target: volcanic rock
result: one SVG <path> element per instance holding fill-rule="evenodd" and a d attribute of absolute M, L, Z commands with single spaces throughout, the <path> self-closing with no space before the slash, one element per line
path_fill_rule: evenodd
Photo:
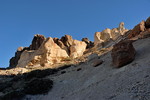
<path fill-rule="evenodd" d="M 123 40 L 125 41 L 121 41 L 113 46 L 112 53 L 111 54 L 112 58 L 112 62 L 115 67 L 121 67 L 133 61 L 134 60 L 136 51 L 135 50 L 132 44 L 132 41 L 130 40 Z"/>

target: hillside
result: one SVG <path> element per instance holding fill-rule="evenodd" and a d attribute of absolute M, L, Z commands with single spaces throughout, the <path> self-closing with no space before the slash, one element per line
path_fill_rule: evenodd
<path fill-rule="evenodd" d="M 138 24 L 131 30 L 125 29 L 123 21 L 119 24 L 118 28 L 109 29 L 108 27 L 101 32 L 95 32 L 94 37 L 94 43 L 87 38 L 83 38 L 81 41 L 73 39 L 71 35 L 66 35 L 60 38 L 45 37 L 39 34 L 35 35 L 30 46 L 28 47 L 19 47 L 16 52 L 14 57 L 10 58 L 10 66 L 6 69 L 0 69 L 0 100 L 98 100 L 96 99 L 105 100 L 150 100 L 150 67 L 149 69 L 150 62 L 149 55 L 150 47 L 149 48 L 150 40 L 150 17 L 145 21 L 143 21 Z"/>

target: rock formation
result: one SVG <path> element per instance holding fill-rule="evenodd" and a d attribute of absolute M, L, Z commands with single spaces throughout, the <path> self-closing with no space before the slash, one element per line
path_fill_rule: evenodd
<path fill-rule="evenodd" d="M 146 31 L 145 30 L 145 21 L 143 21 L 141 22 L 133 28 L 130 32 L 128 36 L 128 38 L 132 38 L 140 34 L 140 32 Z"/>
<path fill-rule="evenodd" d="M 100 44 L 103 43 L 107 42 L 111 40 L 115 41 L 113 40 L 115 40 L 120 36 L 125 34 L 128 30 L 124 28 L 124 23 L 122 22 L 120 23 L 118 28 L 113 28 L 112 30 L 108 28 L 107 28 L 101 32 L 96 32 L 94 36 L 94 44 L 95 46 Z"/>
<path fill-rule="evenodd" d="M 17 66 L 18 62 L 23 51 L 28 50 L 30 49 L 28 47 L 24 47 L 23 49 L 23 47 L 19 47 L 16 52 L 14 57 L 11 58 L 9 62 L 10 64 L 9 63 L 9 68 L 13 68 Z"/>
<path fill-rule="evenodd" d="M 138 38 L 146 38 L 150 37 L 150 28 L 148 29 L 147 29 L 139 34 Z"/>
<path fill-rule="evenodd" d="M 82 56 L 84 51 L 86 50 L 87 45 L 86 43 L 82 41 L 74 40 L 73 41 L 72 36 L 68 35 L 63 36 L 61 39 L 55 38 L 50 38 L 52 37 L 46 38 L 42 35 L 38 35 L 40 34 L 36 35 L 35 35 L 30 46 L 30 47 L 23 48 L 19 48 L 16 53 L 14 57 L 10 60 L 10 65 L 11 69 L 13 67 L 32 67 L 49 66 L 56 63 L 60 63 L 64 60 L 62 59 L 70 58 L 68 57 L 74 58 Z M 89 43 L 91 46 L 90 42 Z"/>
<path fill-rule="evenodd" d="M 64 36 L 59 40 L 63 42 L 65 46 L 69 48 L 72 44 L 73 42 L 72 36 L 68 35 L 66 35 Z"/>
<path fill-rule="evenodd" d="M 123 40 L 125 41 L 121 41 L 113 46 L 112 53 L 111 53 L 113 65 L 116 67 L 121 67 L 133 61 L 135 57 L 135 50 L 132 44 L 132 41 L 130 40 Z"/>
<path fill-rule="evenodd" d="M 94 45 L 94 44 L 91 40 L 90 42 L 88 38 L 82 38 L 82 41 L 86 43 L 87 45 L 86 49 L 92 48 Z"/>
<path fill-rule="evenodd" d="M 83 55 L 83 53 L 86 49 L 87 44 L 84 42 L 76 40 L 73 40 L 73 42 L 70 48 L 70 56 L 71 58 L 75 58 L 79 57 Z"/>
<path fill-rule="evenodd" d="M 44 66 L 49 65 L 56 63 L 58 63 L 62 60 L 61 59 L 67 58 L 68 56 L 67 52 L 59 47 L 53 40 L 53 39 L 49 37 L 49 38 L 46 39 L 42 44 L 38 50 L 31 50 L 27 51 L 27 50 L 22 53 L 17 65 L 18 67 L 22 67 L 31 66 L 40 65 Z"/>
<path fill-rule="evenodd" d="M 95 46 L 96 47 L 107 47 L 112 46 L 116 43 L 120 43 L 121 44 L 115 45 L 114 48 L 117 48 L 121 50 L 116 52 L 125 52 L 120 48 L 123 47 L 126 49 L 128 49 L 128 43 L 130 47 L 130 43 L 127 42 L 127 45 L 124 44 L 124 42 L 119 42 L 121 40 L 123 36 L 125 40 L 127 36 L 129 39 L 133 37 L 138 36 L 138 38 L 143 38 L 150 37 L 150 26 L 149 28 L 150 22 L 150 16 L 146 21 L 142 21 L 140 24 L 136 25 L 133 29 L 129 31 L 126 28 L 125 30 L 124 23 L 122 22 L 120 23 L 118 28 L 115 28 L 111 29 L 107 28 L 101 32 L 96 32 L 94 36 L 94 44 L 93 42 L 88 40 L 88 38 L 83 38 L 82 41 L 74 40 L 71 35 L 66 35 L 60 38 L 46 38 L 42 35 L 36 34 L 38 35 L 35 35 L 30 46 L 28 47 L 23 48 L 19 48 L 15 54 L 15 58 L 14 56 L 10 61 L 10 65 L 11 69 L 13 67 L 19 66 L 17 67 L 36 66 L 48 66 L 52 64 L 58 63 L 62 63 L 64 61 L 63 59 L 69 58 L 73 59 L 79 57 L 83 55 L 84 51 L 92 50 L 91 48 Z M 119 46 L 117 45 L 124 45 L 120 47 L 115 47 L 115 46 Z M 121 61 L 119 62 L 118 60 L 119 64 L 117 66 L 121 66 L 123 65 L 120 65 Z M 111 54 L 113 55 L 115 52 Z"/>
<path fill-rule="evenodd" d="M 103 42 L 105 41 L 100 38 L 101 36 L 101 32 L 95 32 L 94 37 L 94 45 L 97 45 Z"/>
<path fill-rule="evenodd" d="M 57 38 L 53 38 L 54 42 L 61 48 L 65 50 L 68 54 L 68 56 L 70 52 L 68 47 L 64 45 L 64 44 L 61 40 Z"/>
<path fill-rule="evenodd" d="M 42 35 L 36 34 L 38 35 L 35 35 L 32 41 L 32 43 L 29 48 L 31 49 L 29 50 L 37 50 L 41 45 L 46 38 Z"/>

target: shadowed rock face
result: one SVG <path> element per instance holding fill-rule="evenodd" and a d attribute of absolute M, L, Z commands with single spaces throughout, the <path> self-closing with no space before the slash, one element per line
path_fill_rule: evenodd
<path fill-rule="evenodd" d="M 37 50 L 41 45 L 46 38 L 42 35 L 36 34 L 38 35 L 35 35 L 32 41 L 32 43 L 29 48 L 31 49 L 29 50 Z"/>
<path fill-rule="evenodd" d="M 112 55 L 112 62 L 115 67 L 121 67 L 133 61 L 134 60 L 136 51 L 135 50 L 132 44 L 132 41 L 130 40 L 125 40 L 123 41 L 118 42 L 120 43 L 115 44 L 112 50 L 111 57 Z"/>
<path fill-rule="evenodd" d="M 87 45 L 86 49 L 92 48 L 94 45 L 94 44 L 91 40 L 90 42 L 88 38 L 82 38 L 82 41 L 86 43 Z"/>
<path fill-rule="evenodd" d="M 146 28 L 150 28 L 150 17 L 148 18 L 147 19 L 145 23 Z"/>
<path fill-rule="evenodd" d="M 28 50 L 30 49 L 28 47 L 24 47 L 23 49 L 23 47 L 19 47 L 16 52 L 14 57 L 11 58 L 9 62 L 10 62 L 9 67 L 9 68 L 13 68 L 17 66 L 18 62 L 23 51 Z"/>
<path fill-rule="evenodd" d="M 21 55 L 25 50 L 29 51 L 30 50 L 37 50 L 41 45 L 45 39 L 46 38 L 42 35 L 36 34 L 38 35 L 35 35 L 32 41 L 32 45 L 31 43 L 30 47 L 26 47 L 22 48 L 24 47 L 19 47 L 16 52 L 15 55 L 15 56 L 10 59 L 10 63 L 9 68 L 13 68 L 17 66 L 19 60 Z"/>
<path fill-rule="evenodd" d="M 72 36 L 68 35 L 66 35 L 64 36 L 59 40 L 63 42 L 65 46 L 69 48 L 72 44 L 73 42 Z"/>

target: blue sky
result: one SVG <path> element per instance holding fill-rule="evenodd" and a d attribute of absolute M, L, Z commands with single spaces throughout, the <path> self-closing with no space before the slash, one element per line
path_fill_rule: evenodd
<path fill-rule="evenodd" d="M 87 37 L 93 41 L 94 39 L 94 33 L 97 31 L 101 31 L 106 28 L 113 28 L 118 27 L 118 24 L 123 21 L 125 24 L 125 28 L 132 29 L 136 24 L 150 16 L 150 0 L 0 0 L 0 33 L 1 37 L 0 42 L 0 67 L 8 67 L 9 63 L 9 59 L 14 55 L 17 48 L 21 46 L 26 47 L 24 46 L 29 46 L 33 38 L 34 34 L 42 34 L 48 37 L 57 37 L 59 38 L 65 34 L 72 35 L 74 39 L 82 40 L 80 38 Z"/>

